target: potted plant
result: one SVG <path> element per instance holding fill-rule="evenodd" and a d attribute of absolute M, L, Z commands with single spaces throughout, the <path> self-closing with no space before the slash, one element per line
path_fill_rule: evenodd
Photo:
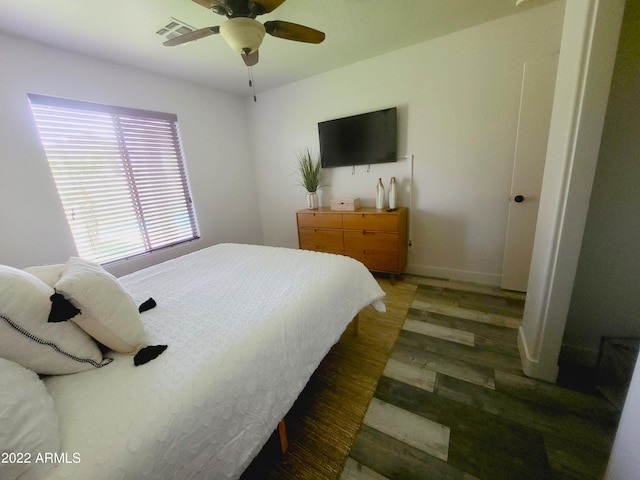
<path fill-rule="evenodd" d="M 299 154 L 297 162 L 297 170 L 299 183 L 307 190 L 307 209 L 318 209 L 318 202 L 317 191 L 322 185 L 323 172 L 321 166 L 321 162 L 319 157 L 314 158 L 309 148 L 305 148 L 303 152 Z"/>

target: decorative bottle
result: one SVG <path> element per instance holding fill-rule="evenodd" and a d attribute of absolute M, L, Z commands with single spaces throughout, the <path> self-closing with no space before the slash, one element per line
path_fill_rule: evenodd
<path fill-rule="evenodd" d="M 379 211 L 385 208 L 385 190 L 381 179 L 380 177 L 376 188 L 377 189 L 376 202 L 376 207 Z"/>
<path fill-rule="evenodd" d="M 394 210 L 397 208 L 396 195 L 396 181 L 395 177 L 391 177 L 390 182 L 388 197 L 389 209 Z"/>

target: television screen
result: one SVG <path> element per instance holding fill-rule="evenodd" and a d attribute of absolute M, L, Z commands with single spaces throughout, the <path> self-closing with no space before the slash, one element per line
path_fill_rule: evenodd
<path fill-rule="evenodd" d="M 324 121 L 318 123 L 321 162 L 322 168 L 391 162 L 397 161 L 397 140 L 396 107 L 348 117 Z"/>

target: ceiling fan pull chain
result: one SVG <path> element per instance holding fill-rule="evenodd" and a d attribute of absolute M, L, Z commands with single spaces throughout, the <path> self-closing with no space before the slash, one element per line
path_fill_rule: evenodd
<path fill-rule="evenodd" d="M 257 98 L 255 90 L 254 80 L 253 78 L 252 67 L 250 66 L 248 66 L 249 81 L 249 85 L 253 92 L 253 96 L 254 102 L 257 102 Z"/>

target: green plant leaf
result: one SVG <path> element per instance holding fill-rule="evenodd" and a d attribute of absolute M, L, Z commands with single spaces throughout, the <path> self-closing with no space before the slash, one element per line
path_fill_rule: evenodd
<path fill-rule="evenodd" d="M 322 185 L 323 172 L 321 166 L 321 162 L 319 157 L 314 158 L 309 148 L 307 146 L 299 155 L 297 161 L 298 181 L 309 192 L 316 192 Z"/>

